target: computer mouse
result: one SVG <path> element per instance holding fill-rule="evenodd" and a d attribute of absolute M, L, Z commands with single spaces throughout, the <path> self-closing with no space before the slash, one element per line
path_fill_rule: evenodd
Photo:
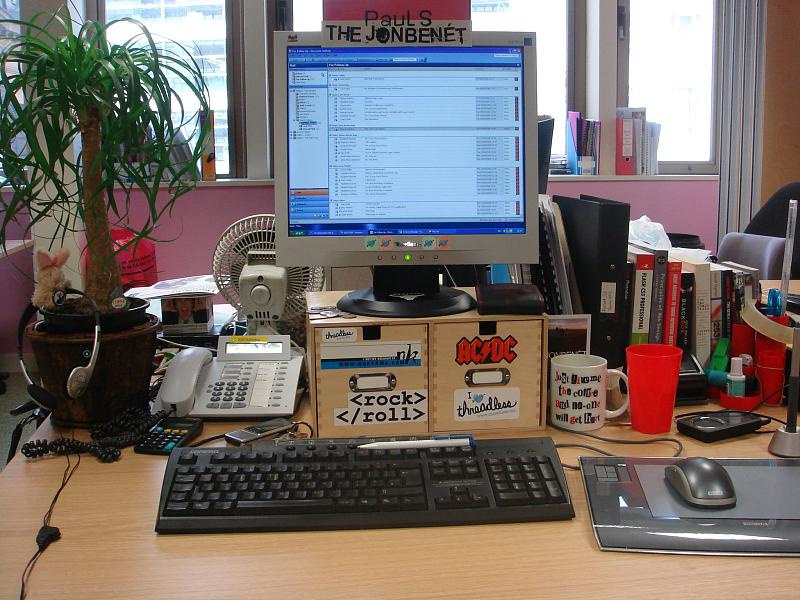
<path fill-rule="evenodd" d="M 728 473 L 722 465 L 711 459 L 699 457 L 692 457 L 682 459 L 665 468 L 665 478 L 669 484 L 681 497 L 687 503 L 700 508 L 728 508 L 736 505 L 736 497 L 733 484 Z"/>

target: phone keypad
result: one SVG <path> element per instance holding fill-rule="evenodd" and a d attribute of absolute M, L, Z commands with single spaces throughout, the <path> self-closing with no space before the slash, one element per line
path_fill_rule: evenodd
<path fill-rule="evenodd" d="M 270 399 L 274 396 L 281 396 L 284 392 L 286 377 L 288 370 L 288 362 L 280 361 L 270 361 L 254 363 L 232 363 L 225 365 L 217 381 L 209 382 L 206 387 L 207 397 L 206 408 L 223 410 L 245 408 L 249 405 L 259 407 L 265 407 L 270 406 Z"/>

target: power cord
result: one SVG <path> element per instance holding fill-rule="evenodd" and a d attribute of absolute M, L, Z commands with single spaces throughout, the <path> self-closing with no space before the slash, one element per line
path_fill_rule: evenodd
<path fill-rule="evenodd" d="M 214 354 L 218 353 L 216 348 L 209 348 L 202 346 L 194 346 L 181 343 L 175 341 L 167 338 L 157 337 L 157 342 L 170 347 L 175 347 L 183 349 L 188 349 L 198 347 L 205 348 L 209 350 Z"/>
<path fill-rule="evenodd" d="M 67 465 L 63 474 L 61 484 L 54 496 L 47 511 L 44 516 L 43 523 L 36 536 L 37 550 L 25 566 L 21 577 L 20 600 L 25 600 L 27 593 L 27 582 L 38 560 L 50 544 L 61 537 L 61 533 L 58 527 L 50 525 L 50 523 L 55 506 L 60 495 L 74 474 L 81 462 L 81 456 L 77 453 L 77 459 L 73 467 L 70 457 L 69 450 L 63 454 L 67 461 Z"/>
<path fill-rule="evenodd" d="M 618 439 L 605 437 L 587 432 L 575 431 L 567 429 L 551 423 L 550 426 L 561 431 L 568 433 L 587 437 L 608 443 L 621 444 L 640 445 L 664 442 L 670 443 L 676 445 L 676 452 L 671 456 L 675 457 L 679 456 L 683 453 L 684 447 L 679 439 L 668 437 L 660 437 L 641 440 Z M 555 444 L 555 448 L 571 448 L 578 447 L 583 448 L 608 456 L 616 456 L 604 450 L 591 446 L 583 444 Z M 562 467 L 573 470 L 579 470 L 580 466 L 567 464 L 562 462 Z"/>

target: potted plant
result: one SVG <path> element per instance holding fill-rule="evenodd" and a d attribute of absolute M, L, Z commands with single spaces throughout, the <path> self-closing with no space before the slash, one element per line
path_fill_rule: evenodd
<path fill-rule="evenodd" d="M 1 23 L 22 30 L 19 36 L 6 41 L 0 55 L 0 184 L 12 190 L 1 198 L 0 243 L 5 247 L 9 225 L 21 222 L 29 229 L 47 217 L 58 223 L 50 240 L 51 251 L 61 247 L 66 236 L 82 230 L 89 258 L 84 275 L 84 294 L 96 303 L 102 316 L 103 334 L 96 371 L 89 391 L 81 398 L 69 398 L 64 392 L 66 376 L 74 366 L 86 363 L 86 349 L 92 338 L 87 332 L 69 333 L 74 324 L 90 330 L 94 324 L 92 309 L 77 302 L 48 314 L 54 321 L 41 331 L 28 330 L 45 387 L 59 402 L 53 418 L 64 423 L 85 424 L 104 420 L 124 406 L 145 402 L 155 344 L 156 320 L 122 296 L 120 272 L 115 253 L 145 238 L 152 238 L 158 221 L 170 212 L 176 200 L 197 185 L 197 166 L 209 136 L 208 119 L 197 120 L 200 112 L 208 111 L 208 93 L 200 66 L 180 44 L 155 39 L 140 22 L 126 18 L 104 23 L 91 20 L 75 24 L 66 6 L 55 13 L 40 13 L 28 21 L 6 20 Z M 115 246 L 111 232 L 112 221 L 132 231 L 133 239 L 123 247 Z M 142 224 L 127 221 L 135 202 L 145 202 L 148 216 Z M 109 42 L 109 30 L 123 29 L 127 41 L 117 44 Z M 116 328 L 128 329 L 114 345 L 108 331 Z M 180 129 L 194 125 L 194 134 L 185 137 Z M 170 81 L 179 81 L 180 96 Z"/>

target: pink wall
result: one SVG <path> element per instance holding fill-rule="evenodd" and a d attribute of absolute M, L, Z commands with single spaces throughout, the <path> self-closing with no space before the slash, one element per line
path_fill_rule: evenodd
<path fill-rule="evenodd" d="M 274 191 L 272 186 L 242 186 L 238 187 L 202 187 L 184 197 L 179 198 L 172 215 L 161 220 L 154 236 L 164 242 L 158 242 L 156 250 L 159 279 L 163 280 L 185 276 L 211 273 L 211 259 L 219 237 L 231 223 L 248 215 L 274 212 Z M 131 224 L 140 225 L 147 217 L 146 207 L 142 201 L 131 212 Z"/>
<path fill-rule="evenodd" d="M 32 251 L 27 249 L 0 260 L 0 293 L 0 335 L 0 354 L 16 353 L 16 336 L 17 326 L 21 313 L 29 302 L 33 291 L 33 274 Z M 10 224 L 7 233 L 9 239 L 21 239 L 24 234 L 24 226 L 28 224 L 26 219 L 22 224 Z"/>
<path fill-rule="evenodd" d="M 595 181 L 588 177 L 586 182 L 575 180 L 550 182 L 547 194 L 574 196 L 584 193 L 629 203 L 631 207 L 631 219 L 635 220 L 644 215 L 648 216 L 652 221 L 661 223 L 668 232 L 698 234 L 706 249 L 716 250 L 719 185 L 718 180 L 707 180 L 627 181 L 623 180 Z"/>
<path fill-rule="evenodd" d="M 155 234 L 160 240 L 169 240 L 157 244 L 157 261 L 161 279 L 210 273 L 212 254 L 221 233 L 237 219 L 253 214 L 274 211 L 274 191 L 272 186 L 202 187 L 179 200 L 173 213 L 162 220 Z M 580 181 L 551 182 L 547 193 L 573 196 L 586 193 L 631 203 L 631 218 L 635 219 L 645 214 L 654 221 L 661 222 L 669 232 L 698 233 L 708 250 L 716 247 L 718 181 L 598 181 L 588 178 Z M 14 353 L 16 348 L 15 332 L 19 315 L 33 292 L 31 251 L 24 251 L 0 262 L 0 280 L 3 290 L 0 320 L 0 354 Z M 142 224 L 147 214 L 140 197 L 135 196 L 131 219 L 132 224 Z"/>

